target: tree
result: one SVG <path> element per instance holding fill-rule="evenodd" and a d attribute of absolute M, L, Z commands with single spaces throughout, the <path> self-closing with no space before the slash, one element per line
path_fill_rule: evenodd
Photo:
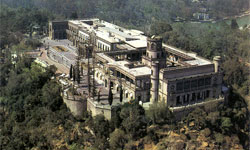
<path fill-rule="evenodd" d="M 94 117 L 92 121 L 91 119 L 88 123 L 88 125 L 92 130 L 95 135 L 95 141 L 94 146 L 99 149 L 107 149 L 108 147 L 108 143 L 107 139 L 109 136 L 109 124 L 108 119 L 107 121 L 103 115 L 98 115 Z"/>
<path fill-rule="evenodd" d="M 79 60 L 80 62 L 80 57 L 75 58 L 77 59 L 76 62 L 75 70 L 76 80 L 79 85 L 80 83 L 80 70 L 79 66 L 80 68 Z"/>
<path fill-rule="evenodd" d="M 202 109 L 198 107 L 196 108 L 190 113 L 188 115 L 185 119 L 186 119 L 187 124 L 188 126 L 190 122 L 194 122 L 194 128 L 198 130 L 203 129 L 207 126 L 206 118 L 207 116 L 206 112 Z"/>
<path fill-rule="evenodd" d="M 110 125 L 111 129 L 114 130 L 116 128 L 120 128 L 120 127 L 122 120 L 120 117 L 121 107 L 122 106 L 116 106 L 118 107 L 114 107 L 112 110 L 112 112 L 114 112 L 111 118 Z"/>
<path fill-rule="evenodd" d="M 54 77 L 57 70 L 56 66 L 54 65 L 50 65 L 47 69 L 46 67 L 46 71 L 47 73 L 49 78 L 53 77 L 53 75 Z"/>
<path fill-rule="evenodd" d="M 120 85 L 120 101 L 122 104 L 123 96 L 123 92 L 122 85 Z"/>
<path fill-rule="evenodd" d="M 70 17 L 72 19 L 77 19 L 78 17 L 78 15 L 76 11 L 72 13 Z"/>
<path fill-rule="evenodd" d="M 229 136 L 232 131 L 233 124 L 232 123 L 230 118 L 228 117 L 222 117 L 221 122 L 221 129 L 223 134 L 229 134 Z"/>
<path fill-rule="evenodd" d="M 76 72 L 74 66 L 73 68 L 73 80 L 75 83 L 76 79 Z"/>
<path fill-rule="evenodd" d="M 77 66 L 78 69 L 76 69 L 76 80 L 79 85 L 80 83 L 80 75 L 79 68 Z"/>
<path fill-rule="evenodd" d="M 156 103 L 151 105 L 147 114 L 150 119 L 151 119 L 154 124 L 160 124 L 171 123 L 174 117 L 172 113 L 168 108 L 167 104 L 164 102 L 158 102 L 160 103 Z"/>
<path fill-rule="evenodd" d="M 232 19 L 231 22 L 231 29 L 239 29 L 238 23 L 237 23 L 236 19 Z"/>
<path fill-rule="evenodd" d="M 136 139 L 144 136 L 146 132 L 146 128 L 147 124 L 145 117 L 145 112 L 142 106 L 137 103 L 129 104 L 131 103 L 125 103 L 122 107 L 120 114 L 120 117 L 122 121 L 121 126 L 121 128 L 127 133 L 125 134 L 130 134 L 132 138 Z"/>
<path fill-rule="evenodd" d="M 42 102 L 44 106 L 52 110 L 53 111 L 59 110 L 60 107 L 63 103 L 62 97 L 60 95 L 60 88 L 56 82 L 54 81 L 52 81 L 44 85 L 44 87 L 42 89 Z"/>
<path fill-rule="evenodd" d="M 109 91 L 108 100 L 110 105 L 112 105 L 113 101 L 113 95 L 112 90 L 110 85 L 109 88 L 110 86 Z"/>
<path fill-rule="evenodd" d="M 117 150 L 121 149 L 123 150 L 124 148 L 124 146 L 127 142 L 128 141 L 126 135 L 124 131 L 120 129 L 115 129 L 115 131 L 111 133 L 110 138 L 110 148 L 113 150 Z"/>
<path fill-rule="evenodd" d="M 160 35 L 166 32 L 172 31 L 173 30 L 171 25 L 165 22 L 161 22 L 163 21 L 159 22 L 154 23 L 156 24 L 151 25 L 150 29 L 151 35 Z"/>
<path fill-rule="evenodd" d="M 73 67 L 71 63 L 69 75 L 70 79 L 73 77 Z"/>

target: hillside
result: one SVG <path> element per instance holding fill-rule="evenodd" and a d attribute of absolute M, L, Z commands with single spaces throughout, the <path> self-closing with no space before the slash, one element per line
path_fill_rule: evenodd
<path fill-rule="evenodd" d="M 232 20 L 228 23 L 223 21 L 213 24 L 208 23 L 204 24 L 194 23 L 172 22 L 171 17 L 180 16 L 187 19 L 195 9 L 190 1 L 156 0 L 139 0 L 117 1 L 101 0 L 87 1 L 75 0 L 71 1 L 65 0 L 20 0 L 2 0 L 0 14 L 0 45 L 1 51 L 0 55 L 1 61 L 0 67 L 1 71 L 0 76 L 0 149 L 10 150 L 15 149 L 52 150 L 105 149 L 148 149 L 162 150 L 167 148 L 180 149 L 247 149 L 249 145 L 249 112 L 250 108 L 249 89 L 250 80 L 249 76 L 250 38 L 249 29 L 245 28 L 239 30 L 237 20 Z M 102 116 L 97 116 L 93 118 L 87 113 L 77 118 L 73 117 L 63 102 L 61 95 L 61 88 L 55 79 L 56 68 L 52 67 L 44 69 L 29 59 L 18 56 L 16 65 L 11 64 L 11 52 L 21 53 L 26 50 L 36 49 L 42 45 L 37 38 L 29 39 L 27 35 L 32 34 L 32 26 L 37 25 L 41 27 L 46 26 L 49 20 L 74 18 L 97 17 L 120 24 L 141 29 L 147 31 L 149 35 L 154 34 L 161 35 L 166 43 L 188 51 L 193 51 L 209 59 L 216 55 L 221 55 L 223 59 L 224 84 L 230 87 L 229 105 L 210 106 L 198 108 L 181 120 L 176 120 L 173 115 L 164 104 L 154 105 L 147 112 L 137 103 L 124 105 L 116 109 L 116 115 L 110 122 Z M 208 5 L 211 5 L 211 15 L 219 14 L 218 18 L 236 15 L 248 9 L 248 0 L 232 1 L 211 0 Z M 227 2 L 228 7 L 224 7 Z M 86 9 L 81 9 L 87 5 Z"/>

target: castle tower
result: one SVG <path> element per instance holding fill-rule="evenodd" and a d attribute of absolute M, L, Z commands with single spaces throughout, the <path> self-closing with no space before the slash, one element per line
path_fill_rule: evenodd
<path fill-rule="evenodd" d="M 214 66 L 215 70 L 215 72 L 220 72 L 221 58 L 220 56 L 215 56 L 213 59 Z"/>
<path fill-rule="evenodd" d="M 214 91 L 217 91 L 215 92 L 214 93 L 214 97 L 218 98 L 217 97 L 221 94 L 221 88 L 223 87 L 221 87 L 223 79 L 221 67 L 221 57 L 219 56 L 215 56 L 213 59 L 214 68 L 214 72 L 218 74 L 213 78 L 214 89 L 215 87 Z"/>
<path fill-rule="evenodd" d="M 160 37 L 152 36 L 151 38 L 147 38 L 147 47 L 146 56 L 143 57 L 143 63 L 150 67 L 151 69 L 151 79 L 150 98 L 150 102 L 153 103 L 157 101 L 158 101 L 158 97 L 159 81 L 159 75 L 160 69 L 165 68 L 166 66 L 166 53 L 164 49 L 162 47 L 162 38 Z"/>

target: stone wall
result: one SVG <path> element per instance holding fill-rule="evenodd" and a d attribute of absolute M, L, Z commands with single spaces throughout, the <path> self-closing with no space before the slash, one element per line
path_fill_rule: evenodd
<path fill-rule="evenodd" d="M 83 112 L 87 110 L 87 100 L 82 98 L 78 100 L 74 100 L 72 96 L 71 98 L 69 95 L 68 99 L 65 95 L 63 98 L 64 102 L 69 109 L 70 109 L 71 113 L 75 116 L 79 116 L 83 114 Z"/>
<path fill-rule="evenodd" d="M 180 107 L 174 107 L 169 109 L 173 112 L 173 113 L 175 117 L 177 120 L 181 120 L 182 118 L 186 116 L 192 111 L 196 108 L 199 107 L 213 106 L 210 110 L 210 111 L 214 111 L 217 107 L 213 107 L 215 106 L 219 106 L 219 104 L 223 104 L 225 101 L 224 102 L 224 97 L 219 97 L 221 98 L 206 101 L 199 103 L 198 103 L 191 105 L 184 106 Z"/>
<path fill-rule="evenodd" d="M 109 120 L 111 119 L 112 115 L 112 107 L 109 105 L 103 105 L 93 101 L 92 99 L 87 99 L 87 109 L 90 113 L 91 111 L 91 114 L 93 117 L 100 114 L 104 115 L 105 118 Z"/>

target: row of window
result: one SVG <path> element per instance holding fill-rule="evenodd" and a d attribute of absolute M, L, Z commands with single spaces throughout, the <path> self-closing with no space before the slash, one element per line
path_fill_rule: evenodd
<path fill-rule="evenodd" d="M 204 78 L 195 80 L 180 82 L 177 83 L 176 88 L 177 91 L 188 90 L 195 88 L 204 86 L 208 86 L 211 85 L 211 77 L 206 77 L 208 78 Z"/>
<path fill-rule="evenodd" d="M 89 37 L 82 34 L 80 34 L 80 38 L 83 40 L 88 40 Z"/>
<path fill-rule="evenodd" d="M 103 44 L 99 42 L 98 41 L 98 45 L 97 45 L 99 49 L 101 49 L 105 51 L 109 51 L 110 49 L 110 47 Z"/>
<path fill-rule="evenodd" d="M 206 91 L 196 93 L 188 94 L 180 96 L 177 96 L 176 99 L 176 105 L 186 104 L 190 102 L 193 102 L 197 100 L 203 100 L 210 97 L 210 90 L 206 90 Z"/>

